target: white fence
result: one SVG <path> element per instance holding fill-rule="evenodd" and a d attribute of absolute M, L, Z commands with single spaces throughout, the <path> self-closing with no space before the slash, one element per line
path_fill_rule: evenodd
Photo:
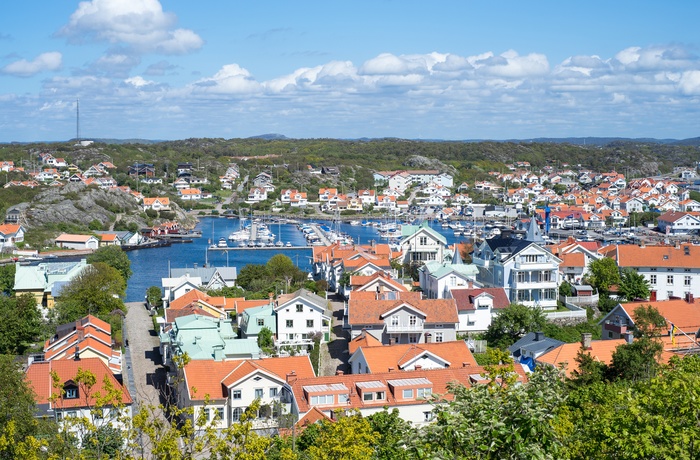
<path fill-rule="evenodd" d="M 580 307 L 569 302 L 567 302 L 563 305 L 570 311 L 544 312 L 545 317 L 549 320 L 564 319 L 573 319 L 585 321 L 587 320 L 587 311 Z M 570 300 L 570 297 L 566 298 Z"/>

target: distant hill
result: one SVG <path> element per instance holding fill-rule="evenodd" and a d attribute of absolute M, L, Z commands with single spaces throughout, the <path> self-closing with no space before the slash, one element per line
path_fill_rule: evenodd
<path fill-rule="evenodd" d="M 248 139 L 253 139 L 272 140 L 285 140 L 289 139 L 289 138 L 281 134 L 273 133 L 269 133 L 271 134 L 265 134 L 254 136 L 249 137 Z"/>

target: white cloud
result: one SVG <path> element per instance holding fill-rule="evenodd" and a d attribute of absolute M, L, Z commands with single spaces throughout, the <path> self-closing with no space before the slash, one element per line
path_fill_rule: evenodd
<path fill-rule="evenodd" d="M 167 54 L 185 54 L 198 49 L 203 45 L 203 40 L 193 31 L 186 29 L 175 29 L 176 18 L 174 14 L 164 12 L 159 0 L 93 0 L 81 2 L 76 10 L 71 16 L 68 24 L 61 29 L 59 35 L 68 37 L 72 42 L 79 43 L 95 41 L 104 41 L 114 44 L 124 44 L 137 52 L 146 53 L 153 52 Z"/>
<path fill-rule="evenodd" d="M 48 52 L 41 54 L 31 61 L 28 61 L 24 59 L 10 63 L 0 70 L 2 73 L 22 77 L 28 77 L 44 71 L 53 71 L 59 69 L 62 63 L 62 54 L 59 52 Z"/>
<path fill-rule="evenodd" d="M 686 49 L 679 46 L 651 46 L 646 48 L 638 47 L 630 47 L 623 50 L 616 54 L 615 59 L 618 63 L 630 70 L 638 70 L 643 71 L 648 70 L 673 69 L 679 69 L 684 68 L 694 62 L 697 63 L 697 57 L 692 54 Z"/>
<path fill-rule="evenodd" d="M 680 90 L 683 94 L 690 95 L 700 95 L 700 70 L 693 70 L 691 71 L 683 72 L 680 78 L 678 85 Z"/>
<path fill-rule="evenodd" d="M 126 79 L 125 82 L 126 83 L 134 87 L 139 88 L 146 86 L 155 84 L 155 82 L 147 80 L 140 76 L 137 76 Z"/>
<path fill-rule="evenodd" d="M 427 67 L 424 57 L 412 56 L 397 56 L 387 53 L 383 53 L 376 57 L 365 62 L 360 68 L 359 73 L 362 75 L 402 75 L 420 73 L 420 74 L 427 73 Z"/>
<path fill-rule="evenodd" d="M 473 63 L 478 73 L 497 76 L 507 78 L 519 78 L 546 75 L 549 71 L 549 64 L 545 55 L 536 53 L 532 53 L 525 56 L 521 56 L 512 49 L 498 56 L 490 56 L 483 59 L 477 60 Z"/>
<path fill-rule="evenodd" d="M 192 85 L 194 92 L 217 93 L 243 95 L 259 93 L 263 87 L 252 77 L 249 71 L 241 67 L 237 64 L 229 64 L 222 67 L 215 75 L 210 78 L 200 79 Z"/>

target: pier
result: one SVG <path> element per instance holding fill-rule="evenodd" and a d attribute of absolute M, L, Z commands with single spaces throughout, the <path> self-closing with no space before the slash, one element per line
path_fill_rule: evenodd
<path fill-rule="evenodd" d="M 259 247 L 255 246 L 247 247 L 249 246 L 237 247 L 231 246 L 227 247 L 211 246 L 207 249 L 210 251 L 237 251 L 260 250 L 275 250 L 279 251 L 296 250 L 307 250 L 312 248 L 314 246 L 310 246 L 293 246 L 289 247 L 285 246 L 267 246 Z"/>
<path fill-rule="evenodd" d="M 321 229 L 319 224 L 315 223 L 309 223 L 310 226 L 314 231 L 316 235 L 320 240 L 323 246 L 329 246 L 332 244 L 331 240 L 327 237 L 326 232 Z"/>

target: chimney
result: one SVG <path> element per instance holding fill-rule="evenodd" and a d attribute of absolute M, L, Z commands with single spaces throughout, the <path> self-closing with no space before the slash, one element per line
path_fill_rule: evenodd
<path fill-rule="evenodd" d="M 344 375 L 344 371 L 340 370 L 337 370 L 335 373 L 336 376 Z"/>
<path fill-rule="evenodd" d="M 389 373 L 393 372 L 395 369 L 394 367 L 389 367 L 388 370 Z"/>
<path fill-rule="evenodd" d="M 628 331 L 623 334 L 625 340 L 627 344 L 631 344 L 633 342 L 634 338 L 633 333 L 630 331 Z"/>
<path fill-rule="evenodd" d="M 534 341 L 542 341 L 544 338 L 544 332 L 540 331 L 536 332 L 535 331 L 535 336 Z"/>
<path fill-rule="evenodd" d="M 591 345 L 592 335 L 591 333 L 582 333 L 581 343 L 583 348 L 587 350 L 588 350 L 592 349 Z"/>
<path fill-rule="evenodd" d="M 416 365 L 415 368 L 416 371 L 418 371 L 422 370 L 422 365 Z"/>
<path fill-rule="evenodd" d="M 290 384 L 294 383 L 297 379 L 296 372 L 294 371 L 289 372 L 291 373 L 286 374 L 286 381 L 289 385 Z"/>
<path fill-rule="evenodd" d="M 80 349 L 78 345 L 76 345 L 74 349 L 74 360 L 78 361 L 79 359 L 80 361 Z"/>
<path fill-rule="evenodd" d="M 274 294 L 271 292 L 268 293 L 269 301 L 270 305 L 273 305 L 273 302 Z"/>
<path fill-rule="evenodd" d="M 650 301 L 652 302 L 656 302 L 657 300 L 657 294 L 656 290 L 651 290 L 650 293 Z"/>
<path fill-rule="evenodd" d="M 690 292 L 686 292 L 685 299 L 687 303 L 693 304 L 694 302 L 694 295 Z"/>
<path fill-rule="evenodd" d="M 468 362 L 462 362 L 462 367 L 466 367 L 470 366 L 470 363 Z"/>
<path fill-rule="evenodd" d="M 468 282 L 468 289 L 473 289 L 473 280 L 469 279 Z"/>

